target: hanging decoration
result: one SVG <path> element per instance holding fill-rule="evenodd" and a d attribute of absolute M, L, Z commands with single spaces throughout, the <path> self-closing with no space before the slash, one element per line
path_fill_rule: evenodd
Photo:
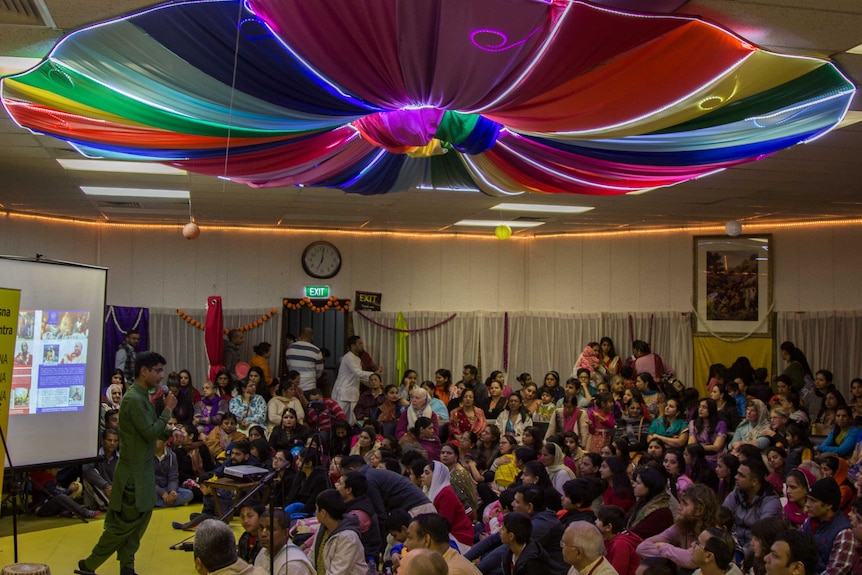
<path fill-rule="evenodd" d="M 223 330 L 225 335 L 227 335 L 231 329 L 237 329 L 243 332 L 250 331 L 262 325 L 271 319 L 277 314 L 277 310 L 273 307 L 270 311 L 264 314 L 257 319 L 250 322 L 243 326 L 235 328 L 227 328 Z M 194 327 L 202 330 L 206 330 L 206 324 L 196 320 L 188 314 L 179 308 L 177 311 L 177 315 Z"/>
<path fill-rule="evenodd" d="M 284 306 L 291 310 L 297 310 L 303 307 L 309 307 L 313 312 L 322 313 L 330 309 L 335 309 L 339 311 L 345 312 L 349 310 L 350 300 L 341 300 L 331 295 L 322 306 L 315 303 L 322 300 L 313 300 L 307 297 L 299 299 L 290 299 L 286 298 L 282 301 Z"/>
<path fill-rule="evenodd" d="M 86 156 L 157 162 L 255 187 L 313 186 L 369 195 L 409 190 L 421 185 L 455 189 L 472 188 L 494 196 L 525 192 L 615 195 L 669 186 L 762 158 L 828 133 L 842 120 L 856 92 L 854 85 L 830 61 L 762 50 L 729 31 L 689 15 L 646 13 L 669 2 L 603 3 L 639 6 L 631 13 L 591 3 L 563 0 L 461 0 L 387 0 L 378 2 L 285 0 L 192 0 L 171 2 L 69 34 L 36 68 L 2 79 L 2 99 L 6 110 L 19 126 L 66 141 Z"/>
<path fill-rule="evenodd" d="M 393 327 L 380 323 L 366 315 L 360 311 L 356 311 L 355 313 L 367 321 L 368 321 L 376 326 L 390 331 L 394 331 L 400 333 L 416 333 L 430 330 L 441 326 L 447 323 L 456 317 L 456 312 L 447 318 L 433 325 L 421 328 L 409 329 L 398 327 Z"/>

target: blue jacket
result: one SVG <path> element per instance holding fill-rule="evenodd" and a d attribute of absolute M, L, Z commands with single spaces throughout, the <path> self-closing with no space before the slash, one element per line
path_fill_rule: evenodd
<path fill-rule="evenodd" d="M 848 431 L 841 444 L 835 445 L 835 428 L 833 428 L 819 447 L 820 452 L 836 453 L 839 457 L 847 458 L 853 451 L 859 437 L 860 427 L 853 426 Z"/>
<path fill-rule="evenodd" d="M 846 529 L 851 529 L 851 523 L 845 514 L 838 510 L 829 521 L 816 523 L 816 525 L 812 525 L 813 522 L 811 518 L 806 519 L 802 527 L 803 532 L 811 534 L 814 538 L 818 549 L 819 557 L 817 568 L 817 573 L 821 573 L 826 570 L 834 541 L 840 532 Z"/>

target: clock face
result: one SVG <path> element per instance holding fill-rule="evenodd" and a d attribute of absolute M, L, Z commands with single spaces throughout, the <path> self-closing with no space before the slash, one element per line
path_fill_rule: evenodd
<path fill-rule="evenodd" d="M 322 279 L 334 277 L 339 272 L 342 261 L 341 255 L 337 248 L 331 243 L 323 241 L 317 241 L 308 245 L 304 251 L 302 257 L 302 265 L 304 270 L 309 276 Z"/>

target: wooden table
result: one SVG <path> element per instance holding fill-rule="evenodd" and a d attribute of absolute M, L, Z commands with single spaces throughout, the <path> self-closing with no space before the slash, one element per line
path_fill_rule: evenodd
<path fill-rule="evenodd" d="M 236 505 L 245 493 L 250 491 L 259 485 L 259 481 L 242 480 L 229 477 L 222 477 L 215 481 L 207 482 L 208 486 L 214 489 L 220 489 L 232 491 L 234 494 L 232 506 Z M 217 493 L 214 493 L 214 503 L 218 516 L 221 517 L 224 512 L 221 508 L 221 502 Z M 259 499 L 264 501 L 268 498 L 263 494 Z M 226 518 L 225 522 L 230 523 L 230 518 Z"/>

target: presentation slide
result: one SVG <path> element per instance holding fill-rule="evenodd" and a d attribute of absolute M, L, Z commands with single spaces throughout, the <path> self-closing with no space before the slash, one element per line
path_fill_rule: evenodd
<path fill-rule="evenodd" d="M 67 263 L 24 260 L 0 255 L 0 276 L 3 287 L 21 289 L 21 301 L 17 325 L 7 440 L 11 459 L 16 468 L 91 458 L 97 454 L 102 350 L 107 269 Z"/>
<path fill-rule="evenodd" d="M 86 377 L 88 369 L 99 369 L 99 365 L 87 366 L 87 355 L 90 313 L 86 310 L 21 310 L 19 314 L 15 354 L 13 362 L 12 401 L 9 415 L 19 415 L 66 411 L 83 411 L 86 394 Z"/>

